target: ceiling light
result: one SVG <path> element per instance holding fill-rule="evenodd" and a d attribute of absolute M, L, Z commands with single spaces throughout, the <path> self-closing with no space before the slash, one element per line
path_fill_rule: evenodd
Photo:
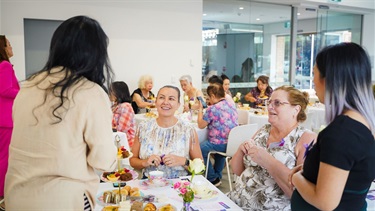
<path fill-rule="evenodd" d="M 243 7 L 239 7 L 239 10 L 243 10 L 245 8 Z"/>
<path fill-rule="evenodd" d="M 256 18 L 257 21 L 260 21 L 260 18 Z"/>
<path fill-rule="evenodd" d="M 204 13 L 203 16 L 204 16 L 208 15 Z"/>
<path fill-rule="evenodd" d="M 302 14 L 298 13 L 297 13 L 298 16 Z"/>

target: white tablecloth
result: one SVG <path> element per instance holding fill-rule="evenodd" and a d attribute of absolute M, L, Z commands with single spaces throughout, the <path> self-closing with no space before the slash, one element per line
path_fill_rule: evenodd
<path fill-rule="evenodd" d="M 204 142 L 202 141 L 207 140 L 208 133 L 207 128 L 202 129 L 198 128 L 198 126 L 196 122 L 191 122 L 194 126 L 198 135 L 199 142 Z M 135 117 L 136 125 L 137 127 L 139 123 L 143 121 L 151 119 L 149 118 L 151 117 L 146 117 L 145 114 L 136 114 Z M 194 117 L 193 118 L 194 120 Z"/>
<path fill-rule="evenodd" d="M 193 183 L 198 181 L 206 184 L 209 189 L 218 192 L 215 196 L 209 199 L 195 199 L 191 204 L 192 208 L 196 210 L 243 210 L 239 207 L 232 201 L 223 193 L 213 185 L 205 178 L 201 175 L 196 175 L 194 179 Z M 158 207 L 168 204 L 170 204 L 177 208 L 177 210 L 181 210 L 183 202 L 182 203 L 182 198 L 178 195 L 177 191 L 172 188 L 172 184 L 167 186 L 161 187 L 157 187 L 149 188 L 151 187 L 146 187 L 141 184 L 141 180 L 134 180 L 126 183 L 132 187 L 138 187 L 141 191 L 141 195 L 154 195 L 156 200 L 160 200 L 164 202 L 153 202 Z M 111 183 L 101 183 L 99 187 L 98 192 L 96 199 L 97 203 L 99 202 L 98 198 L 101 196 L 104 191 L 116 189 L 112 185 Z M 100 211 L 104 208 L 98 203 L 94 210 L 96 211 Z M 171 183 L 181 180 L 179 179 L 171 180 Z M 190 177 L 182 177 L 185 178 L 191 178 Z"/>

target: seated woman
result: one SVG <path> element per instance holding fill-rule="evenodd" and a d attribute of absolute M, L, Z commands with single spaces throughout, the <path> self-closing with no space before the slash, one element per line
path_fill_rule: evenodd
<path fill-rule="evenodd" d="M 125 82 L 117 81 L 112 83 L 109 90 L 110 98 L 111 102 L 113 103 L 112 108 L 113 115 L 112 122 L 112 128 L 120 132 L 124 132 L 126 134 L 130 149 L 132 146 L 134 141 L 135 131 L 135 124 L 134 113 L 133 109 L 131 105 L 131 99 L 129 90 L 128 86 Z"/>
<path fill-rule="evenodd" d="M 132 100 L 132 106 L 135 113 L 136 114 L 142 113 L 146 113 L 147 111 L 147 107 L 149 108 L 154 106 L 154 95 L 151 91 L 153 87 L 153 78 L 149 75 L 143 75 L 139 80 L 138 85 L 138 89 L 137 89 L 133 92 L 131 96 Z"/>
<path fill-rule="evenodd" d="M 216 83 L 221 85 L 221 87 L 222 85 L 225 93 L 225 99 L 229 102 L 233 104 L 235 104 L 235 103 L 231 95 L 226 92 L 229 91 L 229 85 L 224 86 L 224 80 L 222 80 L 222 78 L 216 75 L 212 75 L 214 76 L 211 76 L 208 80 L 209 85 L 214 84 Z"/>
<path fill-rule="evenodd" d="M 225 94 L 222 84 L 215 83 L 211 84 L 207 87 L 207 92 L 211 106 L 209 106 L 204 114 L 203 113 L 202 107 L 200 104 L 200 109 L 198 113 L 198 120 L 197 118 L 198 127 L 202 129 L 207 126 L 208 134 L 208 140 L 204 141 L 200 144 L 205 164 L 207 161 L 209 152 L 215 150 L 215 151 L 226 152 L 227 144 L 228 140 L 228 136 L 231 129 L 238 125 L 238 116 L 237 111 L 234 104 L 229 102 L 225 98 Z M 208 171 L 207 178 L 210 182 L 216 186 L 218 186 L 221 184 L 222 172 L 225 162 L 225 157 L 218 154 L 214 154 L 215 162 L 213 167 L 210 161 L 206 169 Z"/>
<path fill-rule="evenodd" d="M 290 210 L 290 198 L 293 191 L 288 181 L 288 176 L 296 165 L 303 163 L 306 147 L 315 140 L 316 134 L 300 126 L 299 123 L 304 121 L 307 117 L 305 111 L 308 104 L 307 92 L 302 92 L 290 86 L 283 86 L 276 89 L 268 102 L 269 123 L 260 128 L 255 135 L 249 134 L 253 139 L 245 142 L 241 144 L 231 161 L 231 166 L 234 173 L 239 176 L 236 181 L 234 190 L 227 195 L 239 206 L 252 210 Z"/>
<path fill-rule="evenodd" d="M 245 95 L 244 99 L 247 101 L 251 102 L 252 107 L 255 107 L 259 105 L 264 105 L 266 100 L 270 97 L 273 91 L 273 90 L 269 85 L 269 77 L 264 75 L 261 76 L 260 75 L 256 81 L 257 83 L 257 87 L 254 87 L 249 93 Z"/>
<path fill-rule="evenodd" d="M 130 158 L 130 165 L 136 169 L 143 169 L 143 174 L 147 177 L 149 172 L 157 169 L 164 172 L 164 175 L 168 178 L 176 178 L 188 175 L 187 167 L 189 164 L 188 159 L 201 158 L 202 160 L 202 155 L 197 134 L 194 127 L 187 122 L 179 119 L 174 115 L 180 104 L 180 92 L 178 88 L 173 86 L 164 86 L 159 90 L 155 104 L 158 112 L 158 116 L 156 119 L 152 119 L 140 123 L 137 129 L 135 140 L 132 150 L 134 156 Z"/>
<path fill-rule="evenodd" d="M 199 96 L 201 96 L 203 100 L 204 98 L 202 91 L 193 87 L 192 83 L 192 79 L 190 75 L 183 75 L 185 76 L 181 76 L 179 80 L 180 82 L 181 87 L 184 92 L 184 103 L 183 112 L 187 112 L 191 109 L 195 110 L 199 109 L 199 102 L 197 98 Z M 193 103 L 189 102 L 192 101 Z"/>

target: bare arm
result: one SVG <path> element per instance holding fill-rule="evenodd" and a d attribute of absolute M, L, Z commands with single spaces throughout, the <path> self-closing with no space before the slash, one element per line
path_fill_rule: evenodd
<path fill-rule="evenodd" d="M 244 147 L 242 143 L 236 152 L 233 156 L 230 162 L 230 165 L 234 174 L 237 174 L 235 175 L 240 176 L 241 174 L 245 169 L 245 167 L 243 161 L 243 156 L 245 156 L 244 150 L 243 147 Z"/>
<path fill-rule="evenodd" d="M 340 201 L 349 173 L 349 171 L 346 171 L 325 163 L 320 162 L 318 177 L 316 185 L 306 180 L 300 171 L 293 175 L 292 180 L 295 187 L 301 195 L 303 199 L 310 204 L 321 210 L 331 210 L 335 209 L 338 205 Z"/>
<path fill-rule="evenodd" d="M 256 100 L 251 93 L 250 91 L 249 93 L 247 93 L 244 97 L 245 100 L 251 102 L 255 102 Z"/>
<path fill-rule="evenodd" d="M 144 102 L 139 94 L 135 93 L 134 94 L 132 99 L 135 103 L 136 101 L 137 106 L 140 108 L 144 108 L 148 106 L 152 106 L 153 104 L 154 103 Z"/>

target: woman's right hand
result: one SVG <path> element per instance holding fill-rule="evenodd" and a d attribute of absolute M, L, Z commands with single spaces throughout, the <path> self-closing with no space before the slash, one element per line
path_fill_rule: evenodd
<path fill-rule="evenodd" d="M 161 158 L 160 155 L 156 155 L 155 154 L 151 155 L 150 157 L 148 157 L 146 161 L 147 163 L 145 167 L 152 166 L 159 166 L 161 162 Z"/>
<path fill-rule="evenodd" d="M 253 139 L 249 139 L 251 140 L 244 141 L 244 143 L 240 145 L 239 149 L 245 154 L 249 154 L 248 153 L 251 147 L 255 145 L 254 141 Z"/>

